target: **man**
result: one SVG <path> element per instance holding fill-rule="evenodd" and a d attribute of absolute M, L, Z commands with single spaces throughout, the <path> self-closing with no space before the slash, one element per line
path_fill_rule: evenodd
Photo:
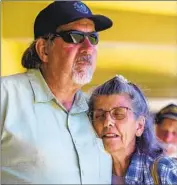
<path fill-rule="evenodd" d="M 156 115 L 156 134 L 161 141 L 164 142 L 167 150 L 167 154 L 170 156 L 175 157 L 177 157 L 177 105 L 173 104 L 169 104 L 160 110 Z"/>
<path fill-rule="evenodd" d="M 97 52 L 98 32 L 112 27 L 112 21 L 107 17 L 100 15 L 93 15 L 89 8 L 83 3 L 79 1 L 57 1 L 52 3 L 38 14 L 35 20 L 34 27 L 34 32 L 35 40 L 31 45 L 24 53 L 22 59 L 22 65 L 27 69 L 27 73 L 9 76 L 2 79 L 1 87 L 2 91 L 1 103 L 2 129 L 2 152 L 2 170 L 1 175 L 2 179 L 2 183 L 17 184 L 23 184 L 27 183 L 38 184 L 111 184 L 111 158 L 104 150 L 101 142 L 97 137 L 93 129 L 87 116 L 88 105 L 85 96 L 80 90 L 83 85 L 90 82 L 96 65 L 95 61 Z"/>

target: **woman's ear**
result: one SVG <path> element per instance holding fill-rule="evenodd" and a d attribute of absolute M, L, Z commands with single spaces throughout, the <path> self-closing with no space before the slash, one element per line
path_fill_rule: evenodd
<path fill-rule="evenodd" d="M 40 38 L 36 41 L 35 48 L 37 53 L 42 62 L 47 63 L 48 61 L 48 55 L 46 51 L 47 44 L 45 39 Z"/>
<path fill-rule="evenodd" d="M 139 137 L 141 136 L 144 131 L 145 125 L 145 117 L 144 116 L 140 116 L 136 121 L 137 128 L 136 129 L 136 136 Z"/>

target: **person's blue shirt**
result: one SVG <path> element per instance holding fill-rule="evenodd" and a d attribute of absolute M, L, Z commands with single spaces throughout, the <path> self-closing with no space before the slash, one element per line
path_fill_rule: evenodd
<path fill-rule="evenodd" d="M 125 179 L 125 183 L 128 184 L 135 184 L 140 185 L 144 184 L 146 185 L 150 185 L 154 184 L 154 182 L 151 173 L 151 169 L 154 159 L 149 156 L 148 156 L 145 154 L 140 153 L 136 152 L 138 153 L 134 153 L 131 159 L 130 164 L 126 173 Z M 168 185 L 173 184 L 173 185 L 177 184 L 177 160 L 174 159 L 166 156 L 167 157 L 163 156 L 159 161 L 158 164 L 157 173 L 158 171 L 159 180 L 160 184 Z"/>

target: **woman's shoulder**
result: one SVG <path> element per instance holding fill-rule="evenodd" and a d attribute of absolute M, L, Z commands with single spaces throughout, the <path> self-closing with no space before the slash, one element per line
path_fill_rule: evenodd
<path fill-rule="evenodd" d="M 164 156 L 160 158 L 158 162 L 157 169 L 158 173 L 160 177 L 160 179 L 163 185 L 164 184 L 177 184 L 177 159 L 175 158 L 170 157 L 166 156 Z"/>
<path fill-rule="evenodd" d="M 139 153 L 138 155 L 136 152 L 134 156 L 133 154 L 133 158 L 132 158 L 134 162 L 138 162 L 138 164 L 141 160 L 143 164 L 145 163 L 151 166 L 156 160 L 158 160 L 158 164 L 160 165 L 171 169 L 172 168 L 177 169 L 177 158 L 167 156 L 163 155 L 158 156 L 154 157 L 156 156 L 153 157 L 143 153 Z"/>
<path fill-rule="evenodd" d="M 175 172 L 177 176 L 177 158 L 167 156 L 163 155 L 154 157 L 144 154 L 137 154 L 139 155 L 134 155 L 136 156 L 135 159 L 136 162 L 140 163 L 140 162 L 147 167 L 151 167 L 153 163 L 155 163 L 158 159 L 158 169 L 159 173 L 161 171 L 175 171 Z"/>
<path fill-rule="evenodd" d="M 177 170 L 177 158 L 170 157 L 166 156 L 161 156 L 163 157 L 159 158 L 159 166 L 165 167 L 168 168 L 173 169 L 173 168 Z"/>

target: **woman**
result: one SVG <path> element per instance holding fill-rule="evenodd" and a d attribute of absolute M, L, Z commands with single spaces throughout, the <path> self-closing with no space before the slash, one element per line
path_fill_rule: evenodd
<path fill-rule="evenodd" d="M 154 184 L 150 169 L 155 159 L 162 155 L 163 157 L 163 149 L 156 139 L 153 128 L 153 120 L 150 116 L 148 106 L 145 97 L 139 88 L 135 85 L 129 82 L 123 77 L 119 75 L 106 82 L 94 90 L 91 96 L 89 104 L 90 109 L 89 112 L 89 116 L 92 120 L 95 129 L 97 134 L 103 141 L 104 146 L 107 151 L 112 157 L 113 162 L 112 177 L 112 184 Z M 159 160 L 158 167 L 158 173 L 160 184 L 177 184 L 177 162 L 173 159 L 165 156 Z"/>

